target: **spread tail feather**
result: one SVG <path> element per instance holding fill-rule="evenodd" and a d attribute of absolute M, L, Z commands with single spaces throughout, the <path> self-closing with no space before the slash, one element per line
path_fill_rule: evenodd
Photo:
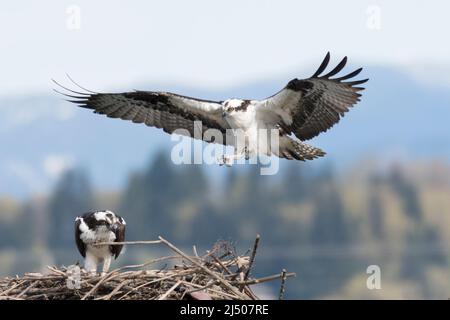
<path fill-rule="evenodd" d="M 320 149 L 292 139 L 289 137 L 285 136 L 280 138 L 280 147 L 279 154 L 276 155 L 281 158 L 285 158 L 290 160 L 294 159 L 302 161 L 311 160 L 320 157 L 324 156 L 326 153 Z"/>

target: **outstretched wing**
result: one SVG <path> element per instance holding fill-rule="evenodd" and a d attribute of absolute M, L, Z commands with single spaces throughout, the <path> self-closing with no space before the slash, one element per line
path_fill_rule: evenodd
<path fill-rule="evenodd" d="M 85 243 L 81 240 L 80 235 L 81 237 L 81 232 L 80 227 L 81 221 L 78 217 L 75 222 L 75 238 L 77 247 L 81 255 L 82 255 L 84 259 L 86 255 L 86 247 Z"/>
<path fill-rule="evenodd" d="M 289 82 L 286 87 L 274 95 L 260 102 L 260 111 L 266 114 L 266 118 L 274 122 L 278 125 L 288 134 L 293 133 L 301 140 L 308 140 L 327 130 L 339 121 L 350 108 L 359 101 L 361 96 L 358 92 L 365 89 L 357 86 L 369 80 L 343 81 L 353 78 L 361 72 L 362 68 L 356 70 L 346 75 L 335 78 L 331 78 L 343 69 L 347 61 L 347 56 L 331 71 L 324 75 L 321 75 L 329 63 L 330 55 L 328 52 L 325 58 L 318 69 L 311 78 L 300 80 L 294 79 Z"/>
<path fill-rule="evenodd" d="M 69 97 L 69 101 L 77 104 L 81 107 L 94 110 L 94 113 L 103 114 L 112 118 L 119 118 L 125 120 L 130 120 L 135 123 L 144 123 L 149 126 L 161 128 L 166 132 L 170 134 L 179 129 L 185 129 L 176 133 L 185 135 L 210 142 L 226 143 L 226 129 L 230 127 L 222 117 L 222 106 L 220 102 L 198 99 L 166 92 L 139 91 L 120 93 L 96 93 L 91 91 L 85 92 L 79 92 L 66 88 L 55 82 L 59 86 L 70 92 L 67 93 L 57 92 Z M 215 140 L 214 133 L 211 140 L 208 135 L 204 139 L 204 132 L 209 129 L 216 129 L 216 135 L 222 134 L 222 141 Z"/>

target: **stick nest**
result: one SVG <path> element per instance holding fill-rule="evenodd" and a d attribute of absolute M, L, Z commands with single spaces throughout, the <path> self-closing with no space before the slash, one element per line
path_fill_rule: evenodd
<path fill-rule="evenodd" d="M 134 241 L 120 243 L 125 245 L 142 244 L 164 244 L 173 251 L 174 255 L 157 258 L 142 264 L 121 267 L 105 274 L 93 274 L 87 273 L 78 266 L 62 267 L 48 267 L 47 274 L 35 273 L 26 273 L 23 277 L 5 278 L 0 279 L 0 300 L 58 300 L 62 299 L 73 300 L 84 300 L 88 299 L 103 300 L 186 300 L 190 299 L 199 300 L 256 300 L 258 299 L 249 286 L 269 281 L 280 281 L 279 299 L 283 299 L 286 278 L 296 275 L 284 270 L 278 274 L 257 279 L 251 276 L 252 269 L 259 243 L 259 236 L 257 236 L 252 251 L 247 255 L 239 256 L 228 242 L 220 241 L 202 256 L 198 255 L 194 245 L 193 250 L 193 255 L 188 255 L 160 236 L 157 241 Z M 165 267 L 161 269 L 148 269 L 150 265 L 172 261 L 171 267 Z M 116 245 L 119 243 L 102 243 L 101 245 Z"/>

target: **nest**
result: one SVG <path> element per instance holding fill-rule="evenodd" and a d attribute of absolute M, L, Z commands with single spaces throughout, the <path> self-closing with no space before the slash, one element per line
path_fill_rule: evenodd
<path fill-rule="evenodd" d="M 45 274 L 35 273 L 26 273 L 23 277 L 6 278 L 0 279 L 0 300 L 84 300 L 88 299 L 103 300 L 219 300 L 258 300 L 250 286 L 269 281 L 280 281 L 279 299 L 283 299 L 286 279 L 295 275 L 284 270 L 279 274 L 258 278 L 251 277 L 252 269 L 259 243 L 259 236 L 257 236 L 252 251 L 247 255 L 239 256 L 228 242 L 218 242 L 202 256 L 198 255 L 194 245 L 193 250 L 193 255 L 188 255 L 160 236 L 157 241 L 136 241 L 117 243 L 103 243 L 98 245 L 109 245 L 162 244 L 170 248 L 174 255 L 157 258 L 143 264 L 126 266 L 113 270 L 105 274 L 89 274 L 76 265 L 68 267 L 48 267 L 49 272 Z M 174 261 L 171 267 L 167 267 L 160 269 L 148 269 L 149 266 L 168 261 Z"/>

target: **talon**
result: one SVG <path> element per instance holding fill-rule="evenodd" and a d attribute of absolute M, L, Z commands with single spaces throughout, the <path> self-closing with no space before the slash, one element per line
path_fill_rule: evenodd
<path fill-rule="evenodd" d="M 250 158 L 250 153 L 248 147 L 245 147 L 244 151 L 245 159 L 245 160 L 249 160 Z"/>
<path fill-rule="evenodd" d="M 220 165 L 218 166 L 223 166 L 225 163 L 225 157 L 224 155 L 222 156 L 217 158 L 217 163 Z"/>
<path fill-rule="evenodd" d="M 233 159 L 231 158 L 226 158 L 225 160 L 225 164 L 227 167 L 231 167 L 233 164 Z"/>
<path fill-rule="evenodd" d="M 224 155 L 218 158 L 218 162 L 219 166 L 223 166 L 224 165 L 228 167 L 231 167 L 233 164 L 233 159 L 232 157 L 228 157 Z"/>

